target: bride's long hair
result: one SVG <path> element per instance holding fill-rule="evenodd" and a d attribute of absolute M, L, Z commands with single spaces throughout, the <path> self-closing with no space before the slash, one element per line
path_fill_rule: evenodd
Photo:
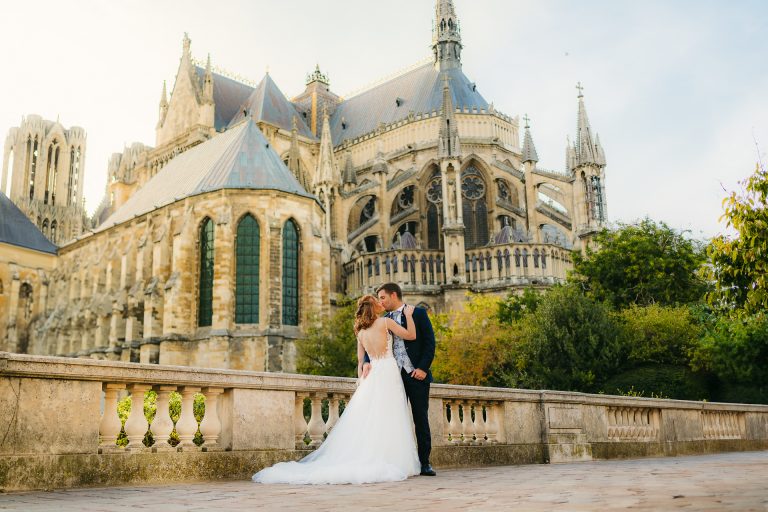
<path fill-rule="evenodd" d="M 357 305 L 357 310 L 355 314 L 354 331 L 356 336 L 361 330 L 368 329 L 378 318 L 376 311 L 376 307 L 379 303 L 377 298 L 371 295 L 365 295 L 358 300 Z"/>

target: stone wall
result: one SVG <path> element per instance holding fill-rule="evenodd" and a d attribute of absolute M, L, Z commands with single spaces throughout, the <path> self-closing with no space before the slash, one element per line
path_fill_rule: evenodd
<path fill-rule="evenodd" d="M 219 479 L 244 479 L 274 462 L 301 458 L 320 443 L 339 418 L 339 405 L 353 394 L 356 382 L 351 379 L 122 363 L 118 362 L 0 354 L 0 431 L 5 433 L 0 440 L 0 491 Z M 437 468 L 507 464 L 570 462 L 606 458 L 652 456 L 768 449 L 768 406 L 727 404 L 591 395 L 576 393 L 433 385 L 430 401 L 430 421 L 433 439 L 433 463 Z M 121 428 L 116 406 L 119 395 L 131 395 L 132 411 L 123 427 L 129 443 L 124 449 L 115 443 Z M 171 391 L 181 394 L 181 415 L 174 427 L 181 441 L 175 448 L 166 442 L 173 428 L 167 405 Z M 157 391 L 157 412 L 150 427 L 142 411 L 144 394 L 151 389 Z M 204 394 L 207 409 L 199 426 L 191 410 L 195 394 Z M 141 442 L 149 428 L 155 438 L 152 447 Z M 199 427 L 204 442 L 199 448 L 192 440 Z M 328 416 L 321 415 L 324 401 L 328 406 Z"/>

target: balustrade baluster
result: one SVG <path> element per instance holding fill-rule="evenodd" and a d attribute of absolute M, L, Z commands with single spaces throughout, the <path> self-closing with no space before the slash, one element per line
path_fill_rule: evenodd
<path fill-rule="evenodd" d="M 191 450 L 197 447 L 193 441 L 198 429 L 198 424 L 194 414 L 194 400 L 195 394 L 199 392 L 201 388 L 197 387 L 184 386 L 180 388 L 181 400 L 181 412 L 180 417 L 176 425 L 176 430 L 180 440 L 178 447 L 184 450 Z"/>
<path fill-rule="evenodd" d="M 451 425 L 448 416 L 452 413 L 450 405 L 450 401 L 446 400 L 442 400 L 442 411 L 443 433 L 443 440 L 446 445 L 451 444 Z"/>
<path fill-rule="evenodd" d="M 157 407 L 155 417 L 152 423 L 152 432 L 155 442 L 152 448 L 156 451 L 171 451 L 176 450 L 168 442 L 174 426 L 169 411 L 169 405 L 170 393 L 177 390 L 177 386 L 156 386 L 157 396 Z"/>
<path fill-rule="evenodd" d="M 150 385 L 142 384 L 131 384 L 128 388 L 131 394 L 131 410 L 124 427 L 128 441 L 127 450 L 132 451 L 138 451 L 147 450 L 143 443 L 144 438 L 149 428 L 149 424 L 144 413 L 144 393 L 152 388 Z"/>
<path fill-rule="evenodd" d="M 488 408 L 484 407 L 484 402 L 478 402 L 480 401 L 474 403 L 475 415 L 475 438 L 478 445 L 486 445 L 486 437 L 488 430 L 488 419 L 486 415 L 484 415 L 484 408 L 487 413 Z"/>
<path fill-rule="evenodd" d="M 200 431 L 204 441 L 202 448 L 205 451 L 220 451 L 223 449 L 218 442 L 221 431 L 221 422 L 219 417 L 218 404 L 218 396 L 224 392 L 223 388 L 208 387 L 203 389 L 203 393 L 205 397 L 205 413 L 200 425 Z"/>
<path fill-rule="evenodd" d="M 333 394 L 329 394 L 328 402 L 329 406 L 328 420 L 326 423 L 326 432 L 329 434 L 335 425 L 339 418 L 339 404 L 340 400 L 339 395 Z"/>
<path fill-rule="evenodd" d="M 322 418 L 322 401 L 325 396 L 322 394 L 316 393 L 311 395 L 311 416 L 308 425 L 309 434 L 311 441 L 310 446 L 316 447 L 323 443 L 325 430 L 326 430 L 325 423 Z"/>
<path fill-rule="evenodd" d="M 461 435 L 460 416 L 459 411 L 460 405 L 458 401 L 454 400 L 451 400 L 447 402 L 450 405 L 451 417 L 449 424 L 449 430 L 451 434 L 451 444 L 461 444 Z"/>
<path fill-rule="evenodd" d="M 297 448 L 306 448 L 305 437 L 308 425 L 304 415 L 304 401 L 307 396 L 306 394 L 296 393 L 294 414 L 295 436 L 295 443 Z"/>
<path fill-rule="evenodd" d="M 474 428 L 471 417 L 471 407 L 469 401 L 461 401 L 462 419 L 461 426 L 462 444 L 467 445 L 472 444 L 474 440 L 473 436 L 474 432 Z"/>
<path fill-rule="evenodd" d="M 495 402 L 486 402 L 486 428 L 487 442 L 490 444 L 498 444 L 498 434 L 499 428 L 497 414 L 497 408 L 499 405 Z"/>
<path fill-rule="evenodd" d="M 117 410 L 117 395 L 119 391 L 126 388 L 126 384 L 105 383 L 103 387 L 105 395 L 104 404 L 104 409 L 99 427 L 100 447 L 100 451 L 114 451 L 120 448 L 116 445 L 116 441 L 121 429 L 121 422 Z"/>

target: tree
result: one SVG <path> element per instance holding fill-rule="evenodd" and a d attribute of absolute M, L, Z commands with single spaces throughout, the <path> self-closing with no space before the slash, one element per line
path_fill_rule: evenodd
<path fill-rule="evenodd" d="M 512 293 L 504 300 L 499 302 L 498 309 L 498 316 L 502 324 L 510 325 L 521 320 L 528 314 L 536 311 L 542 299 L 541 293 L 532 288 L 526 288 L 521 295 Z"/>
<path fill-rule="evenodd" d="M 521 345 L 512 347 L 516 352 L 514 356 L 515 366 L 506 376 L 508 382 L 527 387 L 579 391 L 597 391 L 602 383 L 616 373 L 625 364 L 626 352 L 620 338 L 620 328 L 609 307 L 586 296 L 576 286 L 562 286 L 554 288 L 544 295 L 536 311 L 522 320 Z"/>
<path fill-rule="evenodd" d="M 654 364 L 663 364 L 687 366 L 690 360 L 689 353 L 696 345 L 701 331 L 688 306 L 667 307 L 655 304 L 644 307 L 634 305 L 618 313 L 618 317 L 623 325 L 623 340 L 629 351 L 627 363 L 631 366 Z"/>
<path fill-rule="evenodd" d="M 570 280 L 580 283 L 587 292 L 599 301 L 609 300 L 617 309 L 633 304 L 644 305 L 652 304 L 673 305 L 692 303 L 702 299 L 706 290 L 705 282 L 698 272 L 706 258 L 701 244 L 685 237 L 683 233 L 675 231 L 664 223 L 657 223 L 647 218 L 637 224 L 620 224 L 617 230 L 604 229 L 593 238 L 598 249 L 587 248 L 586 254 L 574 253 L 574 270 Z"/>
<path fill-rule="evenodd" d="M 432 317 L 437 340 L 436 354 L 432 369 L 435 379 L 441 382 L 463 385 L 495 385 L 499 383 L 498 367 L 504 361 L 508 337 L 504 336 L 504 332 L 498 315 L 500 300 L 490 295 L 471 295 L 461 309 Z"/>
<path fill-rule="evenodd" d="M 357 343 L 354 331 L 354 317 L 356 309 L 356 304 L 353 300 L 340 304 L 336 311 L 329 317 L 321 320 L 317 319 L 308 330 L 306 337 L 302 340 L 297 341 L 297 371 L 302 374 L 347 377 L 357 377 Z"/>
<path fill-rule="evenodd" d="M 727 226 L 733 228 L 738 234 L 737 238 L 723 235 L 714 238 L 707 251 L 712 264 L 710 278 L 717 284 L 708 295 L 709 302 L 717 307 L 734 310 L 735 313 L 744 315 L 763 314 L 768 308 L 768 173 L 763 165 L 758 164 L 754 174 L 741 184 L 745 189 L 739 194 L 732 192 L 723 202 L 725 210 L 723 217 L 727 222 Z"/>

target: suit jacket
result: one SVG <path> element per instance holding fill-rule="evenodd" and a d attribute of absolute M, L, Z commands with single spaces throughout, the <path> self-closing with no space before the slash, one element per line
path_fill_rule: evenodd
<path fill-rule="evenodd" d="M 422 370 L 427 373 L 426 381 L 432 383 L 433 379 L 430 368 L 434 358 L 436 344 L 432 325 L 426 310 L 422 308 L 416 307 L 413 314 L 413 320 L 416 326 L 416 339 L 410 341 L 404 340 L 406 351 L 414 367 Z M 407 329 L 407 319 L 404 313 L 401 317 L 401 325 Z M 370 362 L 366 352 L 365 358 L 365 362 Z"/>

